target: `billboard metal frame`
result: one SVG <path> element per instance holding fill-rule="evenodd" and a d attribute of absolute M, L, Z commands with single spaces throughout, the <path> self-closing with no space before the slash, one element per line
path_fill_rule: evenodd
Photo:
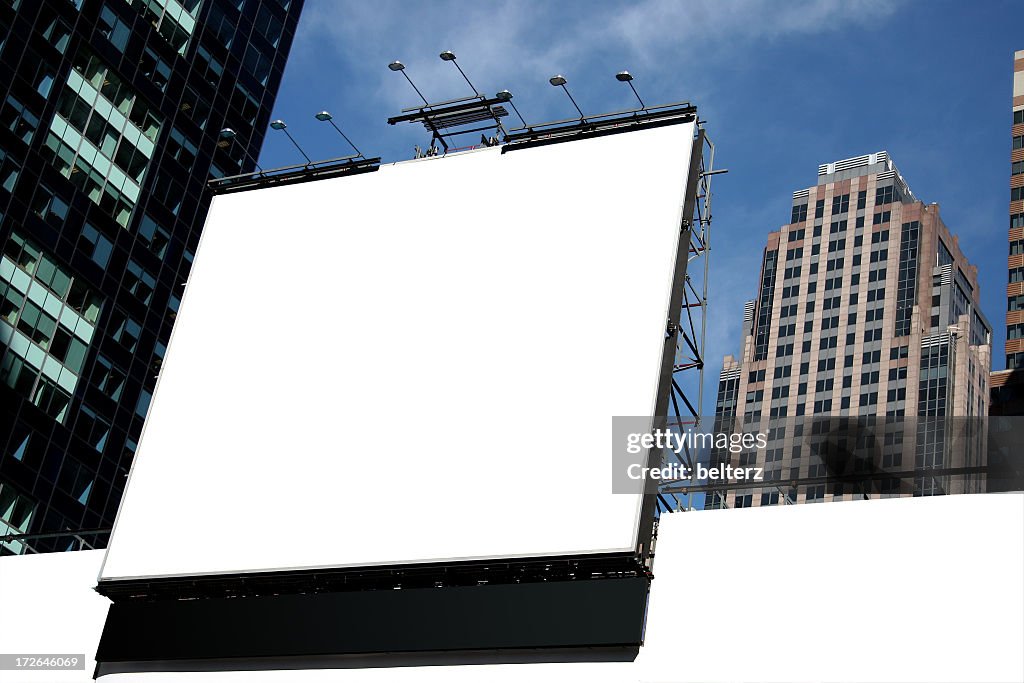
<path fill-rule="evenodd" d="M 294 649 L 275 653 L 284 656 L 317 654 L 303 651 L 303 631 L 336 623 L 340 604 L 352 620 L 378 618 L 382 608 L 400 618 L 402 609 L 419 610 L 451 590 L 451 605 L 441 609 L 428 631 L 436 642 L 431 651 L 503 650 L 521 648 L 524 662 L 535 656 L 538 648 L 615 649 L 624 660 L 634 658 L 642 642 L 647 594 L 652 579 L 659 499 L 656 489 L 649 488 L 642 497 L 635 547 L 624 552 L 338 568 L 100 581 L 97 591 L 113 600 L 97 659 L 108 662 L 205 659 L 211 657 L 244 658 L 256 656 L 239 634 L 221 635 L 228 625 L 254 618 L 273 630 L 297 599 L 311 618 L 305 626 L 288 625 Z M 655 425 L 663 427 L 678 416 L 680 349 L 693 349 L 695 325 L 687 305 L 692 294 L 688 271 L 696 248 L 706 250 L 705 200 L 699 196 L 711 161 L 704 158 L 706 137 L 693 106 L 687 104 L 592 118 L 569 125 L 562 121 L 539 125 L 507 137 L 501 154 L 538 146 L 678 124 L 696 123 L 689 159 L 680 159 L 688 168 L 654 412 Z M 607 610 L 598 616 L 565 624 L 541 643 L 524 638 L 531 620 L 557 622 L 559 614 L 571 612 L 579 591 L 590 591 L 589 604 L 606 604 Z M 469 588 L 484 601 L 494 600 L 493 614 L 482 618 L 510 621 L 492 641 L 478 640 L 474 625 L 482 616 L 455 598 Z M 195 621 L 194 627 L 202 631 L 193 645 L 178 647 L 168 625 L 198 610 L 209 616 Z M 213 192 L 244 191 L 281 183 L 271 178 L 248 176 L 235 182 L 210 183 Z M 286 172 L 286 183 L 313 181 L 331 173 L 331 165 L 322 164 Z M 406 648 L 388 640 L 403 637 L 399 632 L 380 635 L 360 651 L 402 653 Z M 336 174 L 376 171 L 376 159 L 358 168 L 346 159 Z M 146 644 L 133 643 L 131 634 L 142 630 L 155 634 Z M 406 607 L 394 606 L 395 597 L 405 595 Z M 661 454 L 650 451 L 647 464 L 654 464 Z M 378 594 L 381 599 L 366 604 L 366 594 Z M 572 483 L 567 481 L 565 496 L 572 496 Z M 315 638 L 320 631 L 310 630 L 306 637 Z M 586 631 L 585 642 L 575 642 Z"/>
<path fill-rule="evenodd" d="M 705 348 L 709 294 L 710 242 L 712 215 L 712 176 L 727 172 L 714 168 L 715 146 L 703 130 L 699 142 L 705 148 L 700 156 L 699 167 L 692 177 L 697 183 L 692 212 L 686 215 L 692 216 L 689 249 L 687 256 L 688 267 L 683 281 L 680 314 L 681 320 L 670 395 L 670 426 L 680 431 L 700 428 L 703 415 Z M 691 508 L 690 492 L 680 489 L 675 482 L 664 482 L 658 497 L 658 510 L 663 513 L 683 511 Z M 680 454 L 672 454 L 680 463 L 690 468 L 695 465 L 694 454 L 687 448 Z"/>
<path fill-rule="evenodd" d="M 382 589 L 391 589 L 412 585 L 464 585 L 474 576 L 473 582 L 520 582 L 651 576 L 657 513 L 664 504 L 652 489 L 643 497 L 636 545 L 631 553 L 605 553 L 355 567 L 224 574 L 215 575 L 102 580 L 96 590 L 114 600 L 162 596 L 180 598 L 255 595 L 266 593 Z M 660 428 L 679 418 L 679 401 L 691 406 L 676 377 L 681 370 L 677 360 L 682 350 L 693 350 L 696 327 L 688 305 L 694 290 L 688 271 L 696 249 L 704 250 L 706 232 L 700 211 L 704 208 L 699 193 L 706 180 L 704 149 L 706 139 L 704 129 L 697 125 L 690 157 L 680 230 L 660 374 L 653 415 Z M 671 109 L 658 108 L 646 117 L 641 111 L 568 125 L 563 122 L 536 125 L 532 136 L 520 133 L 501 149 L 503 154 L 521 149 L 669 125 L 696 122 L 696 109 L 687 103 Z M 333 174 L 329 165 L 298 170 L 288 169 L 285 182 L 292 183 L 377 170 L 376 158 L 358 166 L 346 159 Z M 237 192 L 277 185 L 281 182 L 272 176 L 260 178 L 249 175 L 239 178 L 237 187 L 226 178 L 210 182 L 214 192 Z M 661 455 L 651 452 L 649 466 Z"/>

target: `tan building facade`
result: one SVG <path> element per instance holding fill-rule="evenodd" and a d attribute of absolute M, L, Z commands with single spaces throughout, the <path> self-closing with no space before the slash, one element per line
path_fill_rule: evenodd
<path fill-rule="evenodd" d="M 971 455 L 954 455 L 936 417 L 988 415 L 991 327 L 979 309 L 977 271 L 960 249 L 957 237 L 943 224 L 938 205 L 918 201 L 885 151 L 821 165 L 816 186 L 794 192 L 791 221 L 767 237 L 756 298 L 746 306 L 741 354 L 724 358 L 716 413 L 719 423 L 741 421 L 746 432 L 755 427 L 770 434 L 769 448 L 738 456 L 749 464 L 756 460 L 783 485 L 709 492 L 705 507 L 740 507 L 824 499 L 825 485 L 794 485 L 797 481 L 835 473 L 834 461 L 821 469 L 801 446 L 811 423 L 827 432 L 830 417 L 873 416 L 889 423 L 886 429 L 856 438 L 884 439 L 873 462 L 857 457 L 857 467 L 891 469 L 948 466 Z M 922 479 L 916 483 L 918 495 L 949 485 Z M 898 482 L 889 482 L 891 495 L 907 494 L 911 491 Z M 932 426 L 907 429 L 903 422 L 920 419 Z M 832 491 L 828 498 L 850 496 Z M 846 449 L 846 435 L 837 442 Z"/>
<path fill-rule="evenodd" d="M 1006 370 L 992 373 L 991 380 L 992 389 L 993 415 L 1024 415 L 1024 50 L 1015 52 L 1012 88 L 1012 114 L 1010 156 L 1009 242 L 1005 354 Z"/>

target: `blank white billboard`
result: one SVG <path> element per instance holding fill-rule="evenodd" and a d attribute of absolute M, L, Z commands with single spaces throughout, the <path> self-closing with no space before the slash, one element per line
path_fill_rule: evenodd
<path fill-rule="evenodd" d="M 102 580 L 630 551 L 636 546 L 642 496 L 611 493 L 612 416 L 652 414 L 657 394 L 694 126 L 677 125 L 501 153 L 500 147 L 389 165 L 374 173 L 217 196 L 210 210 L 100 576 Z"/>

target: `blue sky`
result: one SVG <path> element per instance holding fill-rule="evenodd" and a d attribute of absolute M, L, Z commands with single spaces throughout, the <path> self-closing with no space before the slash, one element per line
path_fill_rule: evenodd
<path fill-rule="evenodd" d="M 918 198 L 940 204 L 943 217 L 971 261 L 979 266 L 982 309 L 993 325 L 993 369 L 1003 368 L 1012 74 L 1013 50 L 1024 49 L 1024 3 L 980 0 L 974 2 L 843 0 L 649 0 L 625 4 L 593 2 L 422 2 L 307 0 L 273 116 L 289 122 L 289 131 L 315 160 L 349 153 L 341 137 L 311 115 L 326 108 L 365 154 L 389 161 L 411 158 L 413 145 L 428 141 L 417 127 L 388 127 L 386 119 L 419 100 L 402 77 L 386 69 L 390 60 L 402 59 L 412 78 L 431 102 L 471 94 L 456 70 L 436 57 L 441 50 L 452 49 L 475 86 L 489 94 L 507 87 L 529 123 L 573 116 L 571 102 L 546 79 L 561 72 L 584 113 L 597 113 L 632 106 L 632 93 L 612 76 L 627 68 L 647 104 L 687 100 L 697 104 L 717 149 L 716 165 L 731 172 L 715 179 L 705 413 L 711 413 L 722 355 L 739 351 L 743 301 L 754 297 L 765 235 L 789 220 L 792 191 L 815 184 L 818 164 L 886 149 Z M 265 168 L 302 161 L 285 137 L 271 130 L 259 160 Z"/>

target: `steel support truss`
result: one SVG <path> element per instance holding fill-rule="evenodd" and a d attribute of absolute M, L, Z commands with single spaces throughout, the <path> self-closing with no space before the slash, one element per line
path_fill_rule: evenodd
<path fill-rule="evenodd" d="M 674 431 L 683 432 L 700 429 L 703 412 L 705 370 L 705 347 L 709 298 L 708 278 L 710 263 L 710 240 L 712 216 L 712 177 L 725 171 L 714 168 L 715 147 L 705 132 L 697 138 L 702 144 L 698 190 L 689 232 L 688 260 L 683 288 L 683 296 L 670 395 L 668 426 Z M 658 497 L 658 510 L 662 513 L 688 510 L 692 508 L 691 493 L 679 493 L 678 482 L 667 481 L 660 489 Z M 667 456 L 692 469 L 696 463 L 696 454 L 687 449 L 680 453 Z"/>

